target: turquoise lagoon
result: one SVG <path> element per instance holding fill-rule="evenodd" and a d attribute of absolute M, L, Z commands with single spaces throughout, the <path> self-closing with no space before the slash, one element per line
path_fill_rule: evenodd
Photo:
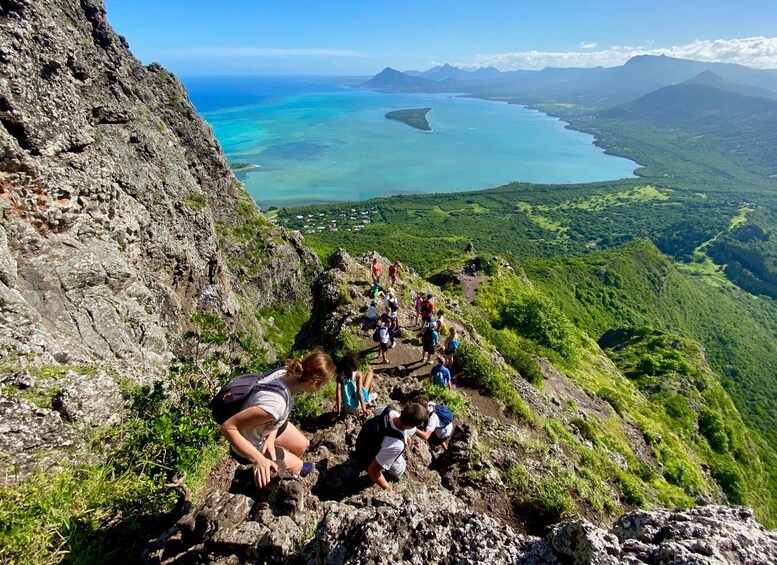
<path fill-rule="evenodd" d="M 514 181 L 545 183 L 588 182 L 630 177 L 639 165 L 627 159 L 607 155 L 593 144 L 593 136 L 566 129 L 564 122 L 521 106 L 443 94 L 395 94 L 369 91 L 319 79 L 279 77 L 209 77 L 184 80 L 197 110 L 210 123 L 230 162 L 252 163 L 258 167 L 236 173 L 252 197 L 263 207 L 363 199 L 407 193 L 441 193 L 488 188 Z M 434 131 L 426 133 L 383 116 L 392 109 L 433 107 L 427 117 Z"/>

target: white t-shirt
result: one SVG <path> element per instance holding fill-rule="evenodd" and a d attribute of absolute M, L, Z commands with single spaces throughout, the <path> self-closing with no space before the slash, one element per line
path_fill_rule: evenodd
<path fill-rule="evenodd" d="M 406 440 L 402 441 L 394 437 L 387 436 L 383 439 L 380 450 L 376 456 L 375 459 L 384 470 L 389 470 L 392 466 L 403 453 L 409 438 L 416 433 L 416 428 L 412 428 L 408 430 L 399 430 L 394 424 L 393 419 L 399 416 L 399 412 L 392 410 L 390 413 L 390 420 L 389 424 L 393 429 L 402 432 Z M 381 414 L 387 407 L 385 406 L 378 409 L 376 413 Z"/>
<path fill-rule="evenodd" d="M 388 327 L 386 324 L 382 324 L 379 330 L 379 332 L 380 342 L 385 344 L 389 343 L 390 339 L 390 336 Z"/>
<path fill-rule="evenodd" d="M 378 314 L 377 309 L 374 305 L 370 305 L 367 310 L 366 315 L 369 319 L 374 319 L 378 317 Z"/>
<path fill-rule="evenodd" d="M 272 431 L 281 427 L 286 421 L 289 413 L 293 406 L 293 397 L 290 391 L 281 381 L 277 382 L 285 389 L 290 403 L 287 404 L 285 397 L 277 392 L 269 390 L 259 390 L 248 397 L 243 405 L 243 410 L 253 406 L 258 406 L 274 418 L 270 421 L 259 426 L 240 430 L 241 434 L 255 447 L 261 451 L 266 438 Z M 286 374 L 286 369 L 280 369 L 261 381 L 266 382 L 278 379 Z"/>
<path fill-rule="evenodd" d="M 425 431 L 429 432 L 434 430 L 435 435 L 443 439 L 449 437 L 453 432 L 454 427 L 453 422 L 449 423 L 447 426 L 441 427 L 441 423 L 438 415 L 432 410 L 428 418 Z M 427 405 L 433 408 L 436 404 L 431 402 Z"/>

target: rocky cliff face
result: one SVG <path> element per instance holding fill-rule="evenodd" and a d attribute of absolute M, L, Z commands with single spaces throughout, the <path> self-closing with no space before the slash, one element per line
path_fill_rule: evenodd
<path fill-rule="evenodd" d="M 129 53 L 127 42 L 108 26 L 102 0 L 14 0 L 0 3 L 0 350 L 6 386 L 18 381 L 7 376 L 24 369 L 58 365 L 99 367 L 136 380 L 163 373 L 170 358 L 179 351 L 193 312 L 213 312 L 233 328 L 243 323 L 261 335 L 261 328 L 251 316 L 255 308 L 306 297 L 321 264 L 297 237 L 268 224 L 232 174 L 210 128 L 196 113 L 179 81 L 156 63 L 145 67 Z M 13 411 L 28 414 L 18 402 Z"/>

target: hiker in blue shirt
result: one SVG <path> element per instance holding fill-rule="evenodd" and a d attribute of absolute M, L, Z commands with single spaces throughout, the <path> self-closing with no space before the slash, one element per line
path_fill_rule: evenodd
<path fill-rule="evenodd" d="M 458 331 L 456 327 L 451 327 L 449 335 L 445 342 L 444 354 L 446 358 L 446 365 L 452 368 L 454 363 L 454 357 L 459 345 Z"/>
<path fill-rule="evenodd" d="M 445 358 L 442 356 L 437 356 L 437 364 L 433 366 L 430 372 L 430 380 L 433 384 L 446 387 L 453 391 L 453 386 L 451 380 L 451 374 L 449 370 L 445 365 Z"/>
<path fill-rule="evenodd" d="M 359 370 L 358 355 L 353 351 L 347 351 L 341 361 L 338 373 L 338 385 L 336 391 L 336 406 L 338 415 L 342 413 L 355 414 L 360 412 L 368 417 L 372 413 L 366 406 L 376 398 L 371 392 L 374 375 L 370 370 L 365 377 Z"/>

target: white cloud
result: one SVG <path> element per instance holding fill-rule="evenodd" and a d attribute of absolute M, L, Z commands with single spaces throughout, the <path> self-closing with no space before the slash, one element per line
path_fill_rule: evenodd
<path fill-rule="evenodd" d="M 597 47 L 598 43 L 596 42 L 582 42 L 578 46 L 582 49 L 592 49 L 596 47 Z"/>
<path fill-rule="evenodd" d="M 210 46 L 199 46 L 185 49 L 172 49 L 164 51 L 164 55 L 180 59 L 201 58 L 277 58 L 300 57 L 368 57 L 366 53 L 354 50 L 350 50 L 315 48 L 273 48 L 242 46 L 232 47 Z"/>
<path fill-rule="evenodd" d="M 687 44 L 668 47 L 655 47 L 651 41 L 648 45 L 638 46 L 613 46 L 604 50 L 581 52 L 552 52 L 532 51 L 479 55 L 465 66 L 494 66 L 502 70 L 539 69 L 549 66 L 556 67 L 586 67 L 603 66 L 608 67 L 621 65 L 633 56 L 646 54 L 653 55 L 665 55 L 673 57 L 712 62 L 736 63 L 756 68 L 777 68 L 777 37 L 752 37 L 735 39 L 696 40 Z M 590 44 L 581 43 L 580 47 L 586 50 Z"/>

